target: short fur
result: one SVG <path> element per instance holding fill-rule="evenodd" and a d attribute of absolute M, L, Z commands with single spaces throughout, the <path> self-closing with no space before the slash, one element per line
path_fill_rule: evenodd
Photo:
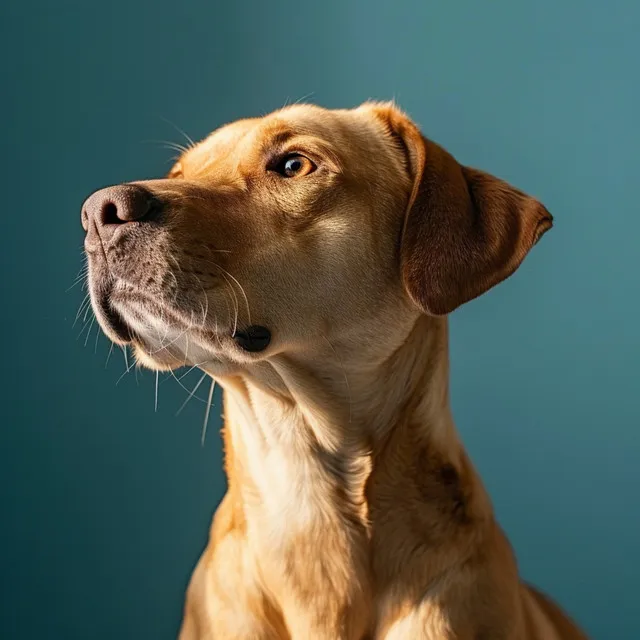
<path fill-rule="evenodd" d="M 92 300 L 103 329 L 115 342 L 132 344 L 140 362 L 156 370 L 198 365 L 224 388 L 224 436 L 228 490 L 214 518 L 208 544 L 188 586 L 181 640 L 366 639 L 554 640 L 586 637 L 552 602 L 520 581 L 512 549 L 495 519 L 490 500 L 456 433 L 449 406 L 447 314 L 512 274 L 538 239 L 552 226 L 551 216 L 538 201 L 486 173 L 460 165 L 451 155 L 422 135 L 414 123 L 393 104 L 367 103 L 356 109 L 332 111 L 300 104 L 259 119 L 244 120 L 223 127 L 183 154 L 167 179 L 137 182 L 162 205 L 162 217 L 128 222 L 106 235 L 99 194 L 85 208 Z M 273 340 L 263 352 L 246 352 L 233 335 L 252 324 L 270 328 Z M 300 175 L 282 176 L 282 159 L 293 153 L 305 158 Z"/>

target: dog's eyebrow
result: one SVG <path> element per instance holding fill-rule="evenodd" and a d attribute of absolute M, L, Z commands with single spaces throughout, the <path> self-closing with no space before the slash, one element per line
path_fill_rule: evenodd
<path fill-rule="evenodd" d="M 290 127 L 283 123 L 274 123 L 267 131 L 263 131 L 264 140 L 261 146 L 261 151 L 269 158 L 273 159 L 277 154 L 281 153 L 289 145 L 298 143 L 304 149 L 296 149 L 296 151 L 309 150 L 314 150 L 321 155 L 329 162 L 333 165 L 335 171 L 342 170 L 342 160 L 330 144 L 319 136 L 314 132 L 304 127 L 297 128 Z"/>
<path fill-rule="evenodd" d="M 277 155 L 282 152 L 283 148 L 293 139 L 298 137 L 299 133 L 290 129 L 279 128 L 274 130 L 274 132 L 264 137 L 262 144 L 260 145 L 261 153 L 270 158 Z"/>
<path fill-rule="evenodd" d="M 291 130 L 287 129 L 283 130 L 280 130 L 271 136 L 268 140 L 268 146 L 274 147 L 278 146 L 282 146 L 292 138 L 296 136 L 297 134 Z"/>

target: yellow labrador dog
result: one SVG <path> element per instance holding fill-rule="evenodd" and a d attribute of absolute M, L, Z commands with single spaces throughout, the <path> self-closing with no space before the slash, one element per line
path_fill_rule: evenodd
<path fill-rule="evenodd" d="M 392 104 L 367 103 L 353 110 L 326 110 L 305 104 L 224 126 L 184 153 L 166 179 L 136 182 L 100 190 L 87 199 L 82 211 L 92 304 L 102 328 L 115 343 L 132 345 L 139 362 L 155 370 L 197 365 L 219 383 L 224 392 L 227 493 L 214 518 L 209 543 L 194 572 L 188 591 L 180 638 L 227 640 L 353 640 L 374 639 L 547 640 L 585 637 L 549 599 L 520 581 L 512 549 L 494 518 L 490 500 L 457 435 L 449 409 L 447 314 L 511 275 L 553 221 L 546 209 L 536 200 L 491 175 L 459 164 Z"/>

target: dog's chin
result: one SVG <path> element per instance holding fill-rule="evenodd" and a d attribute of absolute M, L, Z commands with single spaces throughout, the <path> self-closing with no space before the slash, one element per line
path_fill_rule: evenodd
<path fill-rule="evenodd" d="M 155 353 L 152 355 L 147 352 L 144 347 L 134 342 L 133 347 L 134 356 L 138 365 L 153 371 L 174 371 L 181 368 L 188 367 L 196 367 L 213 377 L 219 379 L 237 375 L 241 372 L 241 368 L 238 364 L 228 360 L 213 358 L 201 363 L 185 363 L 184 359 L 178 359 L 167 353 Z"/>
<path fill-rule="evenodd" d="M 134 301 L 116 296 L 114 305 L 116 312 L 127 327 L 132 337 L 129 343 L 132 348 L 137 363 L 146 368 L 157 371 L 175 370 L 184 367 L 197 367 L 214 362 L 220 362 L 227 350 L 223 347 L 223 339 L 214 335 L 209 335 L 204 332 L 190 329 L 188 324 L 180 320 L 177 311 L 159 307 L 157 302 L 152 303 L 142 298 Z M 173 315 L 173 319 L 169 320 L 169 315 Z"/>

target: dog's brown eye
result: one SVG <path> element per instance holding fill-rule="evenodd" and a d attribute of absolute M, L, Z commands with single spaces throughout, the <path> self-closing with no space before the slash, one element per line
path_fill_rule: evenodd
<path fill-rule="evenodd" d="M 312 173 L 316 168 L 314 164 L 306 157 L 299 154 L 293 154 L 284 157 L 276 167 L 276 171 L 285 177 L 291 178 L 294 177 L 301 177 Z"/>

